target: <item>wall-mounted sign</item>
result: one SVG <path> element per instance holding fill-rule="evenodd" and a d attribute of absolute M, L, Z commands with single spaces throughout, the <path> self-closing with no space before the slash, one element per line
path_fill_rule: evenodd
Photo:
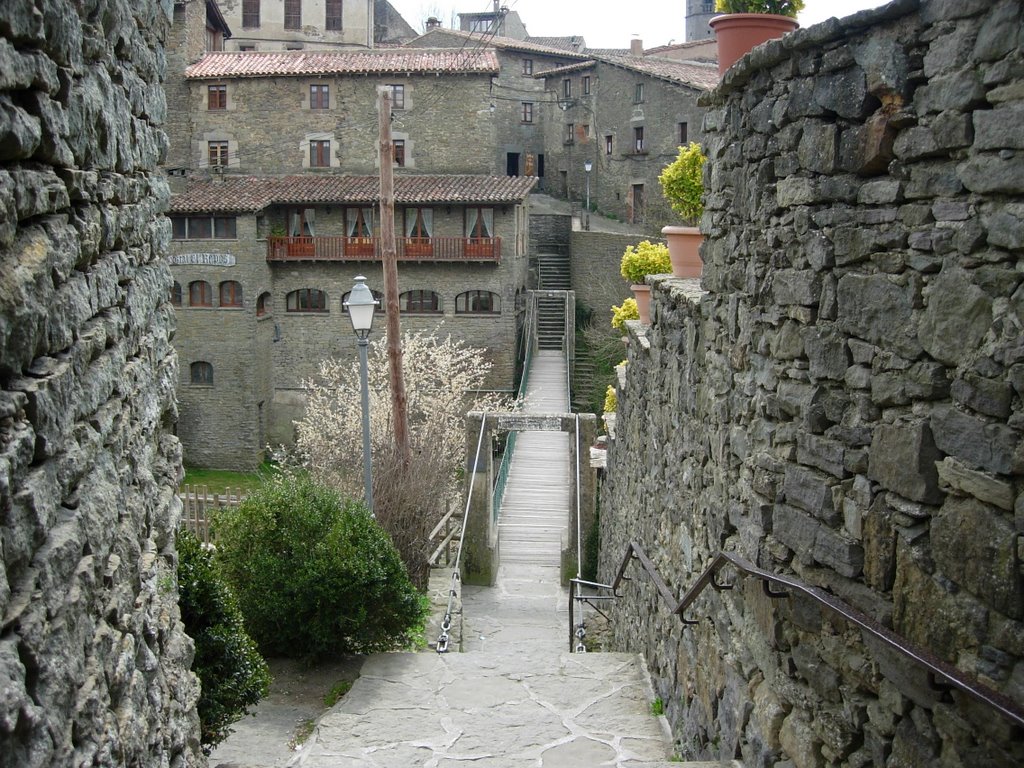
<path fill-rule="evenodd" d="M 226 267 L 230 267 L 235 266 L 236 262 L 235 256 L 231 254 L 219 253 L 187 253 L 183 254 L 174 254 L 169 256 L 169 262 L 172 266 L 183 265 L 192 265 Z"/>

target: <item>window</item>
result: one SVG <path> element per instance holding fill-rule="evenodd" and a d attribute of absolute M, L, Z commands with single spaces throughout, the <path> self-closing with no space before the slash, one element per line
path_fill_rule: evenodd
<path fill-rule="evenodd" d="M 468 206 L 465 210 L 465 236 L 471 238 L 490 238 L 494 236 L 494 228 L 493 224 L 494 214 L 494 209 L 490 207 L 472 206 Z"/>
<path fill-rule="evenodd" d="M 183 290 L 181 284 L 174 280 L 170 292 L 170 301 L 174 307 L 181 307 L 183 302 Z"/>
<path fill-rule="evenodd" d="M 567 123 L 565 126 L 564 135 L 564 143 L 569 144 L 573 143 L 575 134 L 575 125 L 571 123 Z"/>
<path fill-rule="evenodd" d="M 582 124 L 580 127 L 580 140 L 585 143 L 589 139 L 590 135 L 590 124 Z"/>
<path fill-rule="evenodd" d="M 286 312 L 294 312 L 323 313 L 327 312 L 327 301 L 325 292 L 317 289 L 311 289 L 307 288 L 294 291 L 287 294 L 286 299 Z"/>
<path fill-rule="evenodd" d="M 402 293 L 399 297 L 399 306 L 401 312 L 411 312 L 438 313 L 441 311 L 440 306 L 440 297 L 432 291 L 426 290 L 413 290 Z"/>
<path fill-rule="evenodd" d="M 343 0 L 326 0 L 325 30 L 338 31 L 343 29 L 342 22 Z"/>
<path fill-rule="evenodd" d="M 256 28 L 260 27 L 260 0 L 243 0 L 242 5 L 242 27 Z"/>
<path fill-rule="evenodd" d="M 533 59 L 523 59 L 522 64 L 522 74 L 528 76 L 532 76 L 533 72 Z"/>
<path fill-rule="evenodd" d="M 369 207 L 363 208 L 346 208 L 345 213 L 346 233 L 348 237 L 359 237 L 364 238 L 373 236 L 373 208 Z"/>
<path fill-rule="evenodd" d="M 256 50 L 256 46 L 253 44 L 240 44 L 238 48 L 239 52 L 251 52 Z"/>
<path fill-rule="evenodd" d="M 713 0 L 703 0 L 703 13 L 713 13 L 715 4 Z"/>
<path fill-rule="evenodd" d="M 613 135 L 605 135 L 605 154 L 610 156 L 613 152 Z"/>
<path fill-rule="evenodd" d="M 302 24 L 301 15 L 301 0 L 284 0 L 284 28 L 296 30 L 301 29 Z"/>
<path fill-rule="evenodd" d="M 563 98 L 571 98 L 572 94 L 572 80 L 567 78 L 562 81 Z"/>
<path fill-rule="evenodd" d="M 227 167 L 229 162 L 228 149 L 228 141 L 224 140 L 208 141 L 208 164 L 212 167 Z"/>
<path fill-rule="evenodd" d="M 331 142 L 328 140 L 312 140 L 309 142 L 310 158 L 309 165 L 311 168 L 324 167 L 330 167 L 330 148 Z"/>
<path fill-rule="evenodd" d="M 634 151 L 637 153 L 641 153 L 645 152 L 644 128 L 643 126 L 634 127 Z"/>
<path fill-rule="evenodd" d="M 191 383 L 194 385 L 213 386 L 213 366 L 208 362 L 199 361 L 191 363 L 190 368 L 190 373 Z"/>
<path fill-rule="evenodd" d="M 474 290 L 465 292 L 456 296 L 455 314 L 500 314 L 500 300 L 498 295 L 489 291 Z"/>
<path fill-rule="evenodd" d="M 484 33 L 492 31 L 495 24 L 495 19 L 491 18 L 485 18 L 481 19 L 471 19 L 469 23 L 469 32 L 479 32 Z"/>
<path fill-rule="evenodd" d="M 635 88 L 634 99 L 634 103 L 638 104 L 644 102 L 644 83 L 636 83 Z"/>
<path fill-rule="evenodd" d="M 220 283 L 220 299 L 219 303 L 221 307 L 232 307 L 241 308 L 243 304 L 242 299 L 242 285 L 236 281 L 224 281 Z"/>
<path fill-rule="evenodd" d="M 172 227 L 172 239 L 236 239 L 236 217 L 204 216 L 178 216 L 171 217 Z"/>
<path fill-rule="evenodd" d="M 430 238 L 432 230 L 432 209 L 428 208 L 406 208 L 404 212 L 405 218 L 405 231 L 406 237 L 417 238 Z"/>
<path fill-rule="evenodd" d="M 534 104 L 530 102 L 522 102 L 522 123 L 533 123 L 533 112 Z"/>
<path fill-rule="evenodd" d="M 227 105 L 226 84 L 213 84 L 208 86 L 208 110 L 212 111 L 227 110 Z"/>
<path fill-rule="evenodd" d="M 264 292 L 259 295 L 256 305 L 256 316 L 260 317 L 271 313 L 272 309 L 272 300 L 270 292 Z"/>
<path fill-rule="evenodd" d="M 591 95 L 591 77 L 588 75 L 582 77 L 582 89 L 584 95 Z"/>
<path fill-rule="evenodd" d="M 310 109 L 325 110 L 329 109 L 329 86 L 326 84 L 310 84 Z"/>
<path fill-rule="evenodd" d="M 392 107 L 395 109 L 405 109 L 405 93 L 403 84 L 390 84 L 391 93 Z"/>
<path fill-rule="evenodd" d="M 194 281 L 189 284 L 189 300 L 190 306 L 197 307 L 212 307 L 212 287 L 208 282 L 200 280 L 201 281 Z"/>
<path fill-rule="evenodd" d="M 678 135 L 677 139 L 680 146 L 688 144 L 688 126 L 687 122 L 680 122 L 678 125 Z"/>
<path fill-rule="evenodd" d="M 393 161 L 395 166 L 400 167 L 405 167 L 405 140 L 395 139 L 393 142 Z"/>

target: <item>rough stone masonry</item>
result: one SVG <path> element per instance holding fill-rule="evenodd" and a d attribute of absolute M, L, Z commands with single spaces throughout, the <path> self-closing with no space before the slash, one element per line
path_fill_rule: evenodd
<path fill-rule="evenodd" d="M 682 592 L 722 548 L 825 589 L 1018 704 L 1024 703 L 1024 449 L 1024 54 L 1024 10 L 1019 0 L 898 0 L 882 9 L 819 25 L 758 49 L 708 97 L 705 130 L 707 200 L 703 283 L 655 278 L 651 327 L 631 327 L 627 372 L 601 517 L 602 577 L 610 578 L 631 539 L 644 546 L 669 584 Z M 645 653 L 683 754 L 742 759 L 747 766 L 1018 766 L 1024 764 L 1024 739 L 1018 726 L 958 692 L 934 689 L 920 670 L 802 598 L 771 600 L 754 580 L 727 573 L 731 591 L 707 591 L 687 616 L 699 624 L 685 628 L 663 608 L 651 582 L 636 572 L 614 614 L 617 643 Z"/>
<path fill-rule="evenodd" d="M 179 510 L 174 492 L 181 459 L 172 433 L 176 363 L 170 341 L 174 318 L 167 299 L 171 280 L 163 257 L 169 235 L 163 213 L 169 195 L 156 166 L 165 153 L 162 42 L 170 21 L 169 0 L 5 0 L 0 7 L 0 553 L 0 766 L 185 766 L 205 763 L 198 750 L 197 681 L 189 671 L 193 648 L 182 627 L 177 606 L 174 536 Z"/>

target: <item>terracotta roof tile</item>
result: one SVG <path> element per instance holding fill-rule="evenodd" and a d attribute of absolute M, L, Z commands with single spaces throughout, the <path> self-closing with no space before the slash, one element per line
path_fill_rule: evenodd
<path fill-rule="evenodd" d="M 433 36 L 450 36 L 465 40 L 467 48 L 478 50 L 485 46 L 555 56 L 563 58 L 567 57 L 579 59 L 585 57 L 580 52 L 550 45 L 539 44 L 530 40 L 522 40 L 504 36 L 467 32 L 451 29 L 439 29 L 428 31 L 406 45 L 407 49 L 414 49 L 423 44 L 425 37 L 427 42 Z"/>
<path fill-rule="evenodd" d="M 379 199 L 379 180 L 378 176 L 310 175 L 263 177 L 227 175 L 223 179 L 190 182 L 185 192 L 171 198 L 170 213 L 256 212 L 275 204 L 317 204 L 376 203 Z M 537 180 L 533 177 L 458 175 L 402 175 L 394 176 L 396 204 L 488 203 L 501 204 L 519 202 L 527 196 Z"/>
<path fill-rule="evenodd" d="M 719 79 L 717 65 L 713 63 L 682 61 L 653 57 L 643 57 L 628 55 L 599 55 L 589 50 L 595 60 L 701 90 L 711 89 L 718 85 Z M 578 64 L 573 64 L 535 74 L 536 78 L 552 77 L 574 72 L 593 66 L 595 62 L 591 61 Z"/>
<path fill-rule="evenodd" d="M 285 51 L 263 52 L 214 52 L 204 55 L 200 61 L 186 69 L 185 77 L 189 79 L 205 79 L 229 77 L 312 76 L 339 74 L 445 73 L 462 74 L 482 73 L 493 74 L 500 70 L 494 50 L 395 49 L 369 51 Z"/>

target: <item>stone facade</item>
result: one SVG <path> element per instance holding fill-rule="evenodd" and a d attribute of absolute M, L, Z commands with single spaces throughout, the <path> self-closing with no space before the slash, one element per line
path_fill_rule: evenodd
<path fill-rule="evenodd" d="M 165 260 L 167 185 L 155 167 L 164 155 L 163 39 L 170 25 L 172 3 L 153 0 L 96 0 L 88 4 L 49 0 L 35 3 L 5 3 L 0 19 L 0 377 L 0 532 L 3 566 L 0 570 L 0 764 L 7 766 L 99 765 L 175 767 L 206 764 L 198 749 L 198 682 L 189 671 L 194 647 L 182 628 L 177 605 L 174 538 L 180 506 L 174 494 L 180 471 L 180 447 L 171 433 L 177 365 L 171 342 L 175 318 L 166 297 L 171 281 Z"/>
<path fill-rule="evenodd" d="M 1024 307 L 1020 304 L 1024 221 L 1022 8 L 1017 0 L 900 0 L 878 10 L 808 28 L 767 46 L 731 70 L 709 99 L 704 138 L 708 154 L 703 282 L 654 279 L 652 326 L 633 327 L 602 513 L 602 577 L 611 578 L 629 540 L 641 543 L 673 589 L 683 592 L 722 548 L 830 592 L 1018 705 L 1024 704 L 1024 579 L 1021 572 Z M 616 643 L 645 653 L 682 754 L 741 759 L 749 766 L 1021 765 L 1024 755 L 1019 727 L 957 691 L 935 690 L 920 669 L 802 598 L 770 599 L 755 581 L 725 572 L 732 591 L 706 591 L 686 616 L 699 624 L 685 627 L 664 609 L 651 582 L 635 571 L 613 613 Z"/>
<path fill-rule="evenodd" d="M 324 0 L 299 0 L 295 5 L 299 14 L 298 18 L 286 17 L 286 3 L 281 0 L 269 2 L 262 0 L 254 5 L 259 8 L 256 16 L 243 16 L 243 0 L 218 0 L 219 6 L 234 35 L 226 47 L 230 50 L 273 50 L 350 48 L 354 47 L 373 48 L 374 4 L 367 2 L 338 2 L 342 13 L 339 25 L 329 24 L 326 14 L 328 3 Z"/>

